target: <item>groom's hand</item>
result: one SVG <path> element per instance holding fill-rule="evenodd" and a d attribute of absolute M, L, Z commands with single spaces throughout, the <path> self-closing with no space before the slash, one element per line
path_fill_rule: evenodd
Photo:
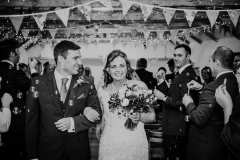
<path fill-rule="evenodd" d="M 90 107 L 87 107 L 85 108 L 83 113 L 88 120 L 92 122 L 94 122 L 96 120 L 100 120 L 100 116 L 98 112 Z"/>
<path fill-rule="evenodd" d="M 59 130 L 63 132 L 64 131 L 68 130 L 70 127 L 71 123 L 70 118 L 63 118 L 61 119 L 56 122 L 55 123 L 55 124 L 58 129 Z"/>

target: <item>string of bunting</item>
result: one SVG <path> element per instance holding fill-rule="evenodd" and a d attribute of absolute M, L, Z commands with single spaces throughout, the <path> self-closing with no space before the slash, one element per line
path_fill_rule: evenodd
<path fill-rule="evenodd" d="M 162 7 L 153 5 L 143 4 L 142 3 L 125 0 L 118 0 L 121 2 L 122 6 L 123 16 L 125 16 L 130 8 L 133 4 L 136 4 L 140 6 L 143 14 L 144 21 L 147 21 L 148 18 L 151 13 L 153 8 L 158 8 L 163 10 L 163 13 L 167 23 L 169 25 L 173 16 L 174 16 L 175 11 L 180 10 L 185 12 L 186 18 L 190 28 L 191 26 L 193 21 L 197 13 L 197 12 L 201 11 L 202 12 L 206 12 L 207 15 L 209 19 L 212 28 L 215 23 L 217 18 L 218 18 L 219 12 L 223 11 L 227 11 L 231 20 L 233 23 L 235 27 L 236 27 L 240 13 L 240 10 L 200 10 L 182 9 L 166 7 Z M 44 30 L 44 25 L 46 20 L 47 14 L 52 13 L 56 13 L 65 26 L 66 27 L 67 27 L 70 9 L 78 8 L 88 21 L 91 21 L 90 16 L 91 18 L 91 6 L 90 4 L 97 2 L 101 3 L 110 10 L 113 10 L 113 8 L 110 0 L 96 0 L 89 2 L 82 4 L 81 4 L 67 8 L 51 11 L 39 13 L 26 14 L 18 15 L 0 15 L 0 17 L 9 17 L 16 31 L 17 34 L 19 30 L 24 17 L 29 16 L 33 16 L 38 26 L 41 31 Z"/>

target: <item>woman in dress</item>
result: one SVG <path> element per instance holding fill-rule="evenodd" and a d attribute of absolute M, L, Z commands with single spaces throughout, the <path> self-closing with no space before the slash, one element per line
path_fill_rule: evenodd
<path fill-rule="evenodd" d="M 146 135 L 144 128 L 144 123 L 149 123 L 155 121 L 155 113 L 152 108 L 150 113 L 137 113 L 127 114 L 126 118 L 121 112 L 117 111 L 110 111 L 109 108 L 108 101 L 110 100 L 110 96 L 115 93 L 118 93 L 119 89 L 125 84 L 136 84 L 142 87 L 147 88 L 146 84 L 140 81 L 132 80 L 132 76 L 133 70 L 131 67 L 130 61 L 127 58 L 126 54 L 119 50 L 114 50 L 107 56 L 107 60 L 106 64 L 104 68 L 104 82 L 103 86 L 99 86 L 98 92 L 100 101 L 102 105 L 103 115 L 102 124 L 98 125 L 103 129 L 100 139 L 99 150 L 99 160 L 148 160 L 148 143 Z M 137 123 L 137 127 L 132 130 L 127 129 L 124 125 L 127 119 L 127 118 L 131 118 L 134 123 Z"/>

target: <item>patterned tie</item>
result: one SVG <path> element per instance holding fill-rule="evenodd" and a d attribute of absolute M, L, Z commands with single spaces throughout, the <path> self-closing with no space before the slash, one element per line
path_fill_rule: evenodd
<path fill-rule="evenodd" d="M 62 85 L 60 91 L 61 99 L 63 102 L 64 104 L 65 100 L 67 93 L 67 89 L 66 84 L 68 80 L 68 78 L 62 78 Z"/>

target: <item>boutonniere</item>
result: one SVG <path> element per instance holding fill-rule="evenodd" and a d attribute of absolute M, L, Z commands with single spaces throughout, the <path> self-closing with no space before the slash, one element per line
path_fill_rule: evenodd
<path fill-rule="evenodd" d="M 78 85 L 86 84 L 90 82 L 84 80 L 83 76 L 80 76 L 79 78 L 73 87 L 74 88 Z"/>

